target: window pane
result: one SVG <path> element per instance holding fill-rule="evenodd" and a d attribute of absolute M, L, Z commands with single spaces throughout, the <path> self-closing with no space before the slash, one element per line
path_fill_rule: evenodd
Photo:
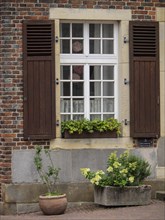
<path fill-rule="evenodd" d="M 103 116 L 103 120 L 105 120 L 109 118 L 114 118 L 114 114 L 104 114 Z"/>
<path fill-rule="evenodd" d="M 94 38 L 100 37 L 100 24 L 90 24 L 89 27 L 89 36 L 92 37 L 96 37 Z"/>
<path fill-rule="evenodd" d="M 90 82 L 90 96 L 101 96 L 101 83 L 99 82 Z"/>
<path fill-rule="evenodd" d="M 100 40 L 90 40 L 90 54 L 100 54 Z"/>
<path fill-rule="evenodd" d="M 113 38 L 113 24 L 103 24 L 103 38 Z"/>
<path fill-rule="evenodd" d="M 83 73 L 84 75 L 83 71 L 84 73 L 84 68 L 81 64 L 80 66 L 76 65 L 78 66 L 73 66 L 72 71 L 72 79 L 75 80 L 83 80 L 84 76 Z"/>
<path fill-rule="evenodd" d="M 61 66 L 61 71 L 60 76 L 61 80 L 68 79 L 70 79 L 70 66 Z"/>
<path fill-rule="evenodd" d="M 72 53 L 83 53 L 83 40 L 72 40 Z"/>
<path fill-rule="evenodd" d="M 66 23 L 62 23 L 64 24 L 61 24 L 61 37 L 70 37 L 70 24 Z"/>
<path fill-rule="evenodd" d="M 114 99 L 110 99 L 107 98 L 103 99 L 103 112 L 114 112 Z"/>
<path fill-rule="evenodd" d="M 73 112 L 84 112 L 84 100 L 82 99 L 73 99 Z"/>
<path fill-rule="evenodd" d="M 61 40 L 61 50 L 60 48 L 61 52 L 62 53 L 70 53 L 70 40 Z"/>
<path fill-rule="evenodd" d="M 90 99 L 90 112 L 100 112 L 101 110 L 101 99 L 96 99 L 98 98 L 94 99 Z"/>
<path fill-rule="evenodd" d="M 76 24 L 72 24 L 72 37 L 83 37 L 83 24 L 82 24 L 74 23 Z"/>
<path fill-rule="evenodd" d="M 66 121 L 71 120 L 71 115 L 61 115 L 61 121 Z"/>
<path fill-rule="evenodd" d="M 101 66 L 90 66 L 90 80 L 97 80 L 101 79 Z"/>
<path fill-rule="evenodd" d="M 61 84 L 60 90 L 61 88 L 61 96 L 70 96 L 70 82 L 61 82 L 61 83 L 60 86 Z"/>
<path fill-rule="evenodd" d="M 106 96 L 114 96 L 114 83 L 112 82 L 104 82 L 103 85 L 103 95 Z"/>
<path fill-rule="evenodd" d="M 61 112 L 64 113 L 69 113 L 71 108 L 70 109 L 71 104 L 70 103 L 70 99 L 61 99 Z"/>
<path fill-rule="evenodd" d="M 84 118 L 84 115 L 73 115 L 73 120 L 80 120 Z"/>
<path fill-rule="evenodd" d="M 90 120 L 99 119 L 101 119 L 101 115 L 99 114 L 94 114 L 92 115 L 92 113 L 90 116 Z"/>
<path fill-rule="evenodd" d="M 113 80 L 114 78 L 114 66 L 103 66 L 103 79 L 106 80 Z"/>
<path fill-rule="evenodd" d="M 114 53 L 114 49 L 113 40 L 103 40 L 103 54 L 113 54 Z"/>
<path fill-rule="evenodd" d="M 73 96 L 83 96 L 84 93 L 83 88 L 83 83 L 79 82 L 73 82 Z"/>

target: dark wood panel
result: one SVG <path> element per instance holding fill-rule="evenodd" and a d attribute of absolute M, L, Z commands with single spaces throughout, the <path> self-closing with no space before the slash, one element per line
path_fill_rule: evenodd
<path fill-rule="evenodd" d="M 41 35 L 40 41 L 41 40 L 40 44 L 37 44 L 37 50 L 42 48 L 44 52 L 46 45 L 48 50 L 49 50 L 51 44 L 51 53 L 52 54 L 48 53 L 43 56 L 42 54 L 37 54 L 38 52 L 33 57 L 31 53 L 28 53 L 28 43 L 24 42 L 24 137 L 31 139 L 50 139 L 55 137 L 55 87 L 54 83 L 55 75 L 55 68 L 54 44 L 54 21 L 37 21 L 37 26 L 34 21 L 25 21 L 23 26 L 24 30 L 24 41 L 28 41 L 27 40 L 27 33 L 30 40 L 30 45 L 34 45 L 35 41 L 34 34 L 38 36 Z M 49 44 L 45 43 L 43 36 L 49 36 L 50 40 Z M 42 35 L 41 27 L 44 26 L 46 33 Z M 31 29 L 27 31 L 30 26 Z"/>
<path fill-rule="evenodd" d="M 159 98 L 159 40 L 159 27 L 157 22 L 147 22 L 131 21 L 130 24 L 130 87 L 130 132 L 132 137 L 136 138 L 159 137 L 160 135 L 160 108 L 158 100 Z"/>

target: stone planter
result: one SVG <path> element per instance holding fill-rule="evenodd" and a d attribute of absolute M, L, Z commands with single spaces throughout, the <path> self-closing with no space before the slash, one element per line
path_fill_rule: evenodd
<path fill-rule="evenodd" d="M 127 186 L 123 188 L 119 187 L 114 187 L 108 186 L 104 187 L 94 186 L 94 202 L 97 204 L 107 206 L 126 206 L 143 205 L 147 205 L 151 203 L 151 186 L 149 185 L 143 185 L 141 186 Z"/>
<path fill-rule="evenodd" d="M 76 132 L 72 134 L 71 134 L 67 131 L 66 130 L 63 134 L 63 138 L 72 139 L 88 138 L 117 138 L 117 134 L 116 131 L 107 131 L 103 132 L 95 131 L 92 133 L 87 132 L 83 132 L 80 134 Z"/>
<path fill-rule="evenodd" d="M 43 195 L 39 196 L 39 205 L 42 211 L 45 215 L 56 215 L 63 214 L 65 211 L 67 207 L 67 201 L 66 194 L 62 194 L 64 195 L 54 196 L 49 196 Z"/>

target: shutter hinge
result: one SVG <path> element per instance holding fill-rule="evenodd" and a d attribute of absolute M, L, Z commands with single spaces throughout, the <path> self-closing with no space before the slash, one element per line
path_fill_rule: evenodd
<path fill-rule="evenodd" d="M 58 36 L 55 36 L 55 43 L 58 43 Z"/>
<path fill-rule="evenodd" d="M 127 37 L 125 35 L 123 41 L 126 45 L 126 43 L 129 43 L 129 41 Z"/>
<path fill-rule="evenodd" d="M 124 85 L 128 85 L 129 83 L 128 79 L 124 78 Z"/>
<path fill-rule="evenodd" d="M 59 120 L 56 120 L 56 126 L 59 126 Z"/>
<path fill-rule="evenodd" d="M 60 84 L 59 83 L 59 79 L 57 77 L 55 81 L 56 85 Z"/>

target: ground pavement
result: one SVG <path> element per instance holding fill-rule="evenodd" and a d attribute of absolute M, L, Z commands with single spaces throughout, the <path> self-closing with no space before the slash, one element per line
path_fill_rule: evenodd
<path fill-rule="evenodd" d="M 153 200 L 152 201 L 151 205 L 141 206 L 122 207 L 114 208 L 115 207 L 108 208 L 96 205 L 92 203 L 92 204 L 73 205 L 68 207 L 65 213 L 66 214 L 55 216 L 45 216 L 40 212 L 28 214 L 24 214 L 15 216 L 0 216 L 0 220 L 165 220 L 165 201 Z"/>

